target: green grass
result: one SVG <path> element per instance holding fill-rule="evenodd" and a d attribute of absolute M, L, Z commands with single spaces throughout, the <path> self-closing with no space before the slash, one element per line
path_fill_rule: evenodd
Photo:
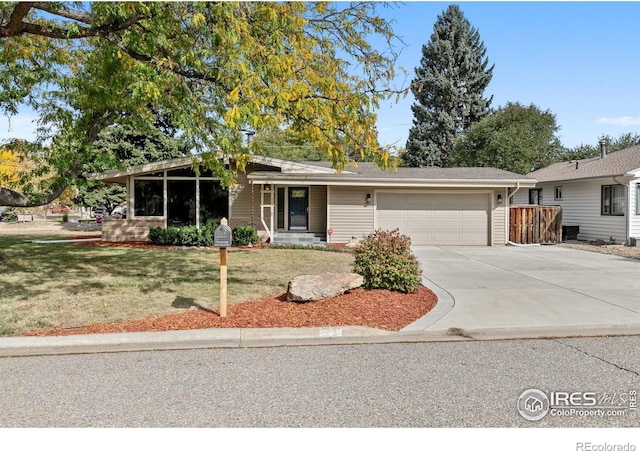
<path fill-rule="evenodd" d="M 219 252 L 215 250 L 189 249 L 135 249 L 120 247 L 101 247 L 64 244 L 36 244 L 26 240 L 14 237 L 0 240 L 0 335 L 18 335 L 37 328 L 58 327 L 76 327 L 93 323 L 119 322 L 157 314 L 177 313 L 193 306 L 210 309 L 219 307 Z M 257 249 L 253 250 L 230 250 L 228 254 L 228 295 L 230 304 L 286 292 L 288 281 L 296 275 L 351 271 L 354 257 L 350 254 L 308 249 Z"/>

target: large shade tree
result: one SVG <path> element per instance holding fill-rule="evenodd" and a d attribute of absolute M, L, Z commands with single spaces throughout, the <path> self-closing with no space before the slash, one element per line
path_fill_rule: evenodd
<path fill-rule="evenodd" d="M 550 111 L 544 111 L 534 105 L 524 106 L 518 103 L 509 103 L 505 106 L 499 108 L 482 120 L 471 126 L 467 132 L 459 137 L 455 144 L 450 163 L 454 166 L 483 167 L 493 167 L 521 174 L 525 174 L 558 161 L 562 157 L 563 149 L 557 134 L 559 130 L 555 117 Z"/>
<path fill-rule="evenodd" d="M 456 137 L 488 114 L 491 98 L 484 98 L 483 94 L 492 77 L 493 66 L 489 67 L 484 44 L 481 40 L 478 30 L 473 27 L 457 5 L 451 5 L 437 19 L 429 42 L 423 46 L 420 66 L 415 69 L 415 77 L 410 88 L 417 101 L 411 106 L 414 116 L 413 123 L 406 146 L 404 161 L 407 166 L 419 167 L 424 166 L 448 167 L 450 154 Z"/>
<path fill-rule="evenodd" d="M 224 167 L 222 156 L 235 158 L 241 171 L 251 150 L 243 145 L 242 130 L 248 128 L 258 131 L 286 127 L 317 147 L 339 169 L 348 161 L 346 149 L 356 149 L 384 166 L 389 162 L 389 153 L 378 146 L 374 110 L 393 91 L 388 83 L 393 79 L 395 37 L 389 23 L 377 15 L 375 3 L 273 2 L 7 2 L 0 5 L 0 112 L 9 118 L 26 105 L 39 113 L 39 136 L 47 150 L 36 158 L 55 175 L 36 188 L 21 191 L 0 186 L 0 205 L 31 206 L 46 204 L 56 198 L 72 180 L 82 177 L 96 157 L 93 145 L 103 129 L 116 124 L 134 126 L 143 134 L 161 114 L 177 127 L 192 151 L 203 153 L 205 162 L 230 184 L 236 173 Z M 382 36 L 388 47 L 374 49 L 367 43 L 370 35 Z"/>
<path fill-rule="evenodd" d="M 606 152 L 609 153 L 624 149 L 633 146 L 640 145 L 640 134 L 628 132 L 630 133 L 624 133 L 619 136 L 615 137 L 608 135 L 601 135 L 597 143 L 581 144 L 566 150 L 562 159 L 565 161 L 585 159 L 599 156 L 601 151 L 600 148 L 600 141 L 604 144 Z"/>

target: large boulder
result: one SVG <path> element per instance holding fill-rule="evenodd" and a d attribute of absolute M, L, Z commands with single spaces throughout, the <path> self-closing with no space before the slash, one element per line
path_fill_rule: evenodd
<path fill-rule="evenodd" d="M 320 275 L 307 275 L 297 276 L 289 282 L 286 300 L 296 302 L 314 301 L 334 297 L 339 295 L 351 289 L 360 287 L 363 283 L 363 278 L 361 275 L 352 273 L 325 273 Z"/>

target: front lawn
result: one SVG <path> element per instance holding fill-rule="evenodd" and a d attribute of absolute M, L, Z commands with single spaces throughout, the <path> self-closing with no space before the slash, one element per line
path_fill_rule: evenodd
<path fill-rule="evenodd" d="M 19 335 L 34 329 L 56 327 L 79 327 L 87 324 L 126 321 L 148 316 L 181 312 L 193 306 L 209 309 L 218 308 L 219 294 L 219 251 L 210 249 L 146 249 L 64 244 L 36 244 L 23 239 L 3 238 L 0 242 L 0 335 Z M 230 250 L 228 256 L 228 297 L 231 304 L 286 292 L 288 280 L 297 275 L 330 272 L 348 272 L 352 270 L 353 257 L 350 253 L 327 252 L 309 249 L 253 249 L 249 250 Z"/>

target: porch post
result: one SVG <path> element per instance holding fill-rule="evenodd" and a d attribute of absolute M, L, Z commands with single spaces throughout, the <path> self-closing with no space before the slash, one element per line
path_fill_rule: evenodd
<path fill-rule="evenodd" d="M 273 241 L 274 233 L 273 227 L 274 221 L 274 190 L 272 185 L 266 185 L 270 187 L 269 191 L 265 189 L 265 184 L 260 184 L 261 189 L 260 202 L 260 219 L 263 226 L 267 232 L 269 237 L 270 241 Z M 269 225 L 267 225 L 264 211 L 265 207 L 270 209 L 269 220 Z M 265 203 L 265 194 L 269 195 L 269 204 Z"/>

